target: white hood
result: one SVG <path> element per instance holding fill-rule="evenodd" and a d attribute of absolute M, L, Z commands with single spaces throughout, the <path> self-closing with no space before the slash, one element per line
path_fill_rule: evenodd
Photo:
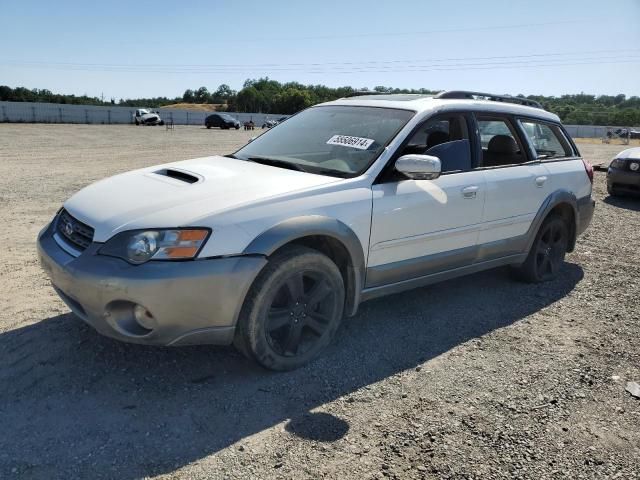
<path fill-rule="evenodd" d="M 620 159 L 636 159 L 640 160 L 640 147 L 633 147 L 635 148 L 631 148 L 624 150 L 616 155 L 615 158 Z"/>
<path fill-rule="evenodd" d="M 95 229 L 94 241 L 103 242 L 121 231 L 143 228 L 161 228 L 187 226 L 207 226 L 197 221 L 250 203 L 341 180 L 334 177 L 311 174 L 218 156 L 213 156 L 151 167 L 122 174 L 99 181 L 81 190 L 69 199 L 64 206 L 72 215 Z M 189 183 L 163 174 L 168 168 L 196 176 L 197 182 Z"/>

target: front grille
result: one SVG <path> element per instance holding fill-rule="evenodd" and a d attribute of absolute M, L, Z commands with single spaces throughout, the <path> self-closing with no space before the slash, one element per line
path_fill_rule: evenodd
<path fill-rule="evenodd" d="M 76 219 L 63 209 L 59 214 L 56 225 L 56 231 L 66 241 L 77 250 L 83 251 L 92 243 L 94 234 L 94 229 Z"/>

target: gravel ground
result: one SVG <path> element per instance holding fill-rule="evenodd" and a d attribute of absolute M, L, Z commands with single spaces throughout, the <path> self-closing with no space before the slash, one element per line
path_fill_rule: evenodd
<path fill-rule="evenodd" d="M 336 342 L 320 360 L 301 370 L 283 374 L 268 373 L 245 360 L 231 348 L 193 347 L 174 349 L 126 345 L 100 336 L 73 316 L 57 298 L 37 263 L 34 245 L 36 234 L 71 193 L 99 178 L 137 167 L 213 153 L 228 153 L 247 140 L 251 133 L 178 126 L 172 133 L 158 127 L 0 124 L 0 242 L 0 408 L 0 478 L 240 478 L 433 478 L 640 479 L 640 401 L 624 391 L 627 380 L 640 380 L 640 314 L 639 279 L 640 200 L 607 198 L 604 173 L 596 173 L 594 196 L 598 202 L 592 225 L 569 257 L 560 279 L 536 286 L 513 282 L 504 268 L 365 303 L 356 317 L 346 321 Z M 585 157 L 597 164 L 607 160 L 623 146 L 582 145 Z"/>

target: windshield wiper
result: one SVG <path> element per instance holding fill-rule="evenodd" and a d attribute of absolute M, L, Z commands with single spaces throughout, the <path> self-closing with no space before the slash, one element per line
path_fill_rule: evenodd
<path fill-rule="evenodd" d="M 297 163 L 273 158 L 258 156 L 252 156 L 247 158 L 247 160 L 262 164 L 285 168 L 298 171 L 307 172 L 307 170 Z"/>

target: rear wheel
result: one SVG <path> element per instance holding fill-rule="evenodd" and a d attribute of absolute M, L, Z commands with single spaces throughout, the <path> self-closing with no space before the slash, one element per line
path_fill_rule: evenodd
<path fill-rule="evenodd" d="M 312 249 L 296 246 L 273 257 L 254 283 L 247 297 L 236 329 L 235 344 L 240 351 L 266 368 L 274 370 L 290 370 L 300 367 L 315 358 L 332 340 L 340 324 L 343 313 L 345 294 L 343 279 L 337 266 L 326 256 Z"/>
<path fill-rule="evenodd" d="M 564 219 L 560 216 L 555 214 L 547 217 L 540 228 L 525 262 L 516 271 L 517 276 L 524 281 L 536 283 L 552 280 L 556 278 L 563 264 L 569 243 L 569 229 Z"/>

